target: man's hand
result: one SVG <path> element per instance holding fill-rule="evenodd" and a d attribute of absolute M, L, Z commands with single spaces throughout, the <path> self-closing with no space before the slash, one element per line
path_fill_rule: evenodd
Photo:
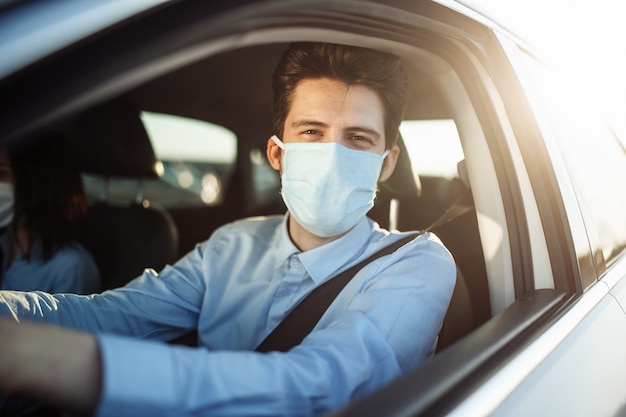
<path fill-rule="evenodd" d="M 58 327 L 27 322 L 18 323 L 12 320 L 0 318 L 0 389 L 8 393 L 18 393 L 27 394 L 56 406 L 86 412 L 92 411 L 97 406 L 101 383 L 101 366 L 98 346 L 95 338 L 89 334 L 76 332 Z"/>

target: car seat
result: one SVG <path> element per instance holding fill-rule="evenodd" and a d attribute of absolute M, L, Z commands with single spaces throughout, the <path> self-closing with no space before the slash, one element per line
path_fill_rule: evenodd
<path fill-rule="evenodd" d="M 102 177 L 104 186 L 97 201 L 91 203 L 82 239 L 82 243 L 93 255 L 99 267 L 104 290 L 122 286 L 139 275 L 148 267 L 158 271 L 166 265 L 177 261 L 178 235 L 176 226 L 168 212 L 144 199 L 142 195 L 142 179 L 158 178 L 156 157 L 146 131 L 136 110 L 130 102 L 114 101 L 91 110 L 83 114 L 72 123 L 70 129 L 82 172 Z M 108 180 L 113 177 L 137 180 L 138 186 L 133 200 L 125 204 L 113 204 L 108 201 L 107 188 Z"/>
<path fill-rule="evenodd" d="M 381 185 L 375 205 L 368 215 L 384 228 L 402 230 L 411 230 L 424 229 L 430 226 L 436 219 L 425 219 L 420 217 L 420 207 L 431 202 L 422 200 L 422 182 L 414 171 L 402 138 L 398 138 L 398 144 L 400 151 L 395 170 L 389 179 Z M 475 319 L 475 308 L 468 283 L 468 277 L 472 277 L 472 271 L 465 272 L 457 260 L 457 256 L 445 240 L 449 237 L 446 233 L 446 239 L 442 239 L 455 258 L 457 269 L 457 276 L 456 285 L 438 338 L 437 351 L 441 350 L 463 337 L 477 327 L 477 323 Z M 449 229 L 455 228 L 456 219 L 442 225 Z M 440 226 L 432 230 L 440 237 Z M 462 238 L 462 234 L 456 232 L 456 240 Z M 446 210 L 442 210 L 436 217 L 442 216 Z"/>

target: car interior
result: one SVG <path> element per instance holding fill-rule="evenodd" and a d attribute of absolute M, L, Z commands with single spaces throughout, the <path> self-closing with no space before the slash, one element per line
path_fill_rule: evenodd
<path fill-rule="evenodd" d="M 264 165 L 266 140 L 274 133 L 271 126 L 271 72 L 286 44 L 282 42 L 259 44 L 220 52 L 162 75 L 62 119 L 53 126 L 72 140 L 83 172 L 90 205 L 90 214 L 82 242 L 93 254 L 101 270 L 104 289 L 121 286 L 142 273 L 144 267 L 159 270 L 165 265 L 173 263 L 223 224 L 241 217 L 285 213 L 286 209 L 280 196 L 280 181 L 277 174 Z M 409 154 L 407 145 L 419 140 L 427 144 L 436 140 L 410 132 L 400 136 L 401 156 L 393 176 L 381 186 L 375 205 L 368 215 L 383 227 L 402 231 L 421 230 L 433 225 L 449 209 L 463 207 L 461 214 L 433 228 L 452 253 L 458 265 L 457 285 L 439 340 L 438 349 L 442 350 L 488 320 L 492 315 L 487 272 L 466 162 L 463 158 L 453 161 L 454 175 L 419 174 Z M 162 203 L 161 198 L 164 192 L 163 166 L 172 167 L 177 161 L 158 158 L 142 117 L 143 112 L 181 117 L 210 123 L 227 129 L 236 135 L 236 153 L 228 170 L 221 173 L 220 198 L 208 204 Z M 410 81 L 409 103 L 405 116 L 406 121 L 455 120 L 441 80 L 442 63 L 415 54 L 407 55 L 406 66 Z M 220 146 L 219 141 L 211 144 L 216 152 Z M 448 153 L 444 147 L 437 152 Z M 426 146 L 421 153 L 430 152 Z"/>
<path fill-rule="evenodd" d="M 104 289 L 121 287 L 148 268 L 158 271 L 185 255 L 223 224 L 243 217 L 284 214 L 279 175 L 267 164 L 265 148 L 273 132 L 271 120 L 271 73 L 289 41 L 333 42 L 378 49 L 400 56 L 409 78 L 408 104 L 400 130 L 401 155 L 392 178 L 380 185 L 375 204 L 368 215 L 386 229 L 404 231 L 431 229 L 452 253 L 457 265 L 457 283 L 438 340 L 436 358 L 347 411 L 347 415 L 389 415 L 389 406 L 406 416 L 406 407 L 429 411 L 450 408 L 447 392 L 465 392 L 485 380 L 503 362 L 520 350 L 575 293 L 575 259 L 560 257 L 570 229 L 560 218 L 552 194 L 557 192 L 544 150 L 538 127 L 527 123 L 535 117 L 505 59 L 487 27 L 453 13 L 452 21 L 440 18 L 441 6 L 427 1 L 411 28 L 382 28 L 377 20 L 348 19 L 342 14 L 301 15 L 288 2 L 262 16 L 248 14 L 245 8 L 224 17 L 201 1 L 179 10 L 178 20 L 168 17 L 168 6 L 90 36 L 0 82 L 6 98 L 0 105 L 4 118 L 0 131 L 1 139 L 24 141 L 39 129 L 55 129 L 71 140 L 82 173 L 90 209 L 81 240 L 92 253 L 101 271 Z M 192 332 L 169 342 L 196 346 L 198 336 Z"/>
<path fill-rule="evenodd" d="M 438 344 L 440 352 L 510 306 L 522 292 L 517 286 L 512 256 L 517 225 L 504 215 L 522 202 L 511 200 L 519 190 L 502 181 L 500 171 L 516 170 L 510 159 L 520 158 L 511 134 L 504 132 L 511 149 L 501 149 L 491 141 L 485 106 L 502 106 L 479 87 L 488 76 L 479 64 L 469 65 L 461 48 L 447 37 L 427 28 L 418 30 L 411 43 L 380 36 L 304 26 L 260 26 L 241 36 L 217 36 L 201 17 L 190 26 L 174 26 L 152 38 L 137 36 L 135 27 L 122 25 L 79 43 L 18 76 L 3 81 L 7 92 L 17 98 L 5 112 L 10 123 L 0 127 L 0 138 L 14 139 L 41 128 L 52 128 L 64 133 L 75 145 L 91 209 L 83 240 L 101 268 L 105 289 L 120 287 L 147 268 L 158 270 L 185 255 L 222 224 L 242 217 L 285 213 L 278 176 L 265 161 L 266 140 L 274 134 L 271 123 L 271 73 L 288 41 L 328 41 L 380 49 L 401 56 L 409 78 L 409 102 L 404 117 L 406 125 L 445 122 L 453 133 L 444 138 L 436 132 L 400 128 L 402 156 L 392 177 L 383 185 L 369 215 L 383 227 L 405 231 L 433 228 L 454 256 L 458 269 L 457 285 Z M 225 141 L 207 132 L 202 141 L 209 152 L 203 160 L 192 146 L 186 156 L 167 154 L 155 134 L 159 129 L 147 122 L 155 115 L 173 117 L 209 124 L 232 133 L 233 141 Z M 552 269 L 547 262 L 534 264 L 535 275 L 551 283 Z M 189 134 L 170 128 L 170 149 L 180 147 Z M 448 210 L 461 213 L 447 222 L 436 223 Z M 51 83 L 66 86 L 53 94 L 46 86 Z M 30 79 L 39 70 L 46 71 L 46 80 Z M 426 167 L 440 162 L 446 172 Z M 232 146 L 233 150 L 226 158 L 222 154 Z M 220 22 L 214 30 L 226 30 Z M 534 216 L 527 221 L 540 223 Z M 485 30 L 478 26 L 466 30 Z"/>
<path fill-rule="evenodd" d="M 554 367 L 571 368 L 558 352 L 577 347 L 570 356 L 596 376 L 595 361 L 578 360 L 591 356 L 586 347 L 605 349 L 594 337 L 577 338 L 594 319 L 611 335 L 618 334 L 597 319 L 609 303 L 615 316 L 624 312 L 616 291 L 623 280 L 601 277 L 624 246 L 602 247 L 613 230 L 612 222 L 595 221 L 617 217 L 621 204 L 605 204 L 611 169 L 599 169 L 616 147 L 602 147 L 598 128 L 582 129 L 568 107 L 537 50 L 466 2 L 328 1 L 207 2 L 190 0 L 177 2 L 111 2 L 117 14 L 77 16 L 88 24 L 69 35 L 57 20 L 31 38 L 18 30 L 10 52 L 25 44 L 33 48 L 32 55 L 15 54 L 0 81 L 0 142 L 25 144 L 50 128 L 68 138 L 82 173 L 89 208 L 80 239 L 97 261 L 105 290 L 121 287 L 149 268 L 157 272 L 186 255 L 224 224 L 247 216 L 284 215 L 279 175 L 267 163 L 266 146 L 271 135 L 272 71 L 290 41 L 315 41 L 339 43 L 376 49 L 400 56 L 409 78 L 408 101 L 398 141 L 401 152 L 394 174 L 380 186 L 369 217 L 388 230 L 411 231 L 432 230 L 452 253 L 457 267 L 457 283 L 439 335 L 435 358 L 332 416 L 447 415 L 465 404 L 486 408 L 507 402 L 515 406 L 525 401 L 528 390 L 553 395 L 545 381 L 561 380 Z M 191 332 L 168 342 L 196 346 L 198 335 Z M 585 378 L 568 378 L 562 393 Z M 49 33 L 64 35 L 34 45 Z M 72 16 L 83 7 L 66 5 Z M 46 9 L 46 1 L 26 3 Z"/>

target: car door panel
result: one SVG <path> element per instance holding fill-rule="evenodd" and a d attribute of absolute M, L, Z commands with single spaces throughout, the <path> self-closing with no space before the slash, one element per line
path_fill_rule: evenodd
<path fill-rule="evenodd" d="M 626 315 L 626 253 L 608 266 L 607 270 L 601 279 L 610 287 L 610 293 L 617 301 Z"/>
<path fill-rule="evenodd" d="M 626 344 L 626 318 L 616 300 L 609 295 L 607 286 L 600 283 L 591 289 L 566 312 L 559 319 L 554 325 L 528 346 L 497 374 L 495 375 L 455 411 L 452 415 L 459 416 L 487 415 L 504 416 L 553 415 L 615 415 L 626 402 L 626 393 L 621 382 L 626 374 L 626 363 L 623 359 L 623 348 Z"/>
<path fill-rule="evenodd" d="M 434 360 L 423 365 L 412 373 L 398 380 L 371 396 L 333 415 L 333 417 L 377 417 L 381 416 L 392 417 L 425 415 L 430 416 L 447 414 L 463 396 L 457 396 L 457 389 L 471 391 L 470 387 L 485 383 L 484 378 L 493 372 L 498 365 L 492 358 L 506 356 L 515 357 L 515 351 L 521 349 L 520 338 L 526 338 L 528 332 L 539 330 L 536 326 L 539 317 L 549 316 L 562 305 L 566 296 L 563 292 L 547 289 L 535 291 L 515 302 L 501 313 L 455 344 L 439 353 Z M 481 397 L 479 403 L 485 404 L 485 397 Z"/>

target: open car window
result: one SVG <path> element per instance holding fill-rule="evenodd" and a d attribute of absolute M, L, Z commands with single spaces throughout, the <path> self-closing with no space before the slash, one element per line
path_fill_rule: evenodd
<path fill-rule="evenodd" d="M 430 120 L 404 120 L 400 126 L 400 132 L 404 141 L 414 172 L 420 177 L 438 177 L 451 179 L 459 176 L 457 164 L 464 159 L 464 156 L 458 132 L 453 119 L 438 119 Z"/>
<path fill-rule="evenodd" d="M 205 121 L 178 116 L 151 112 L 141 112 L 141 119 L 151 143 L 158 162 L 157 170 L 161 177 L 157 179 L 129 179 L 114 177 L 105 178 L 101 176 L 85 174 L 84 179 L 87 193 L 90 201 L 96 201 L 103 186 L 107 187 L 107 201 L 116 204 L 127 204 L 134 201 L 139 191 L 141 198 L 168 208 L 177 208 L 218 205 L 222 202 L 236 163 L 237 149 L 237 137 L 233 132 L 224 127 Z"/>

